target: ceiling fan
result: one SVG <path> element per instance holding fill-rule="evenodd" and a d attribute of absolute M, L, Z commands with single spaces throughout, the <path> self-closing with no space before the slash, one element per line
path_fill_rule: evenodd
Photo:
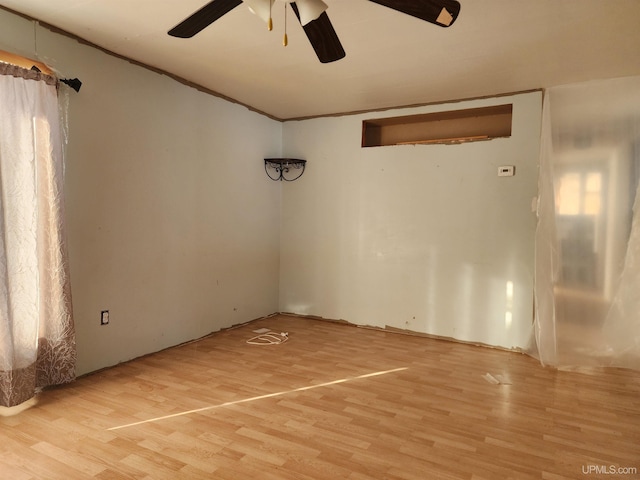
<path fill-rule="evenodd" d="M 345 52 L 326 12 L 327 6 L 322 0 L 280 0 L 289 4 L 302 26 L 320 62 L 325 63 L 334 62 L 346 56 Z M 271 30 L 271 11 L 274 0 L 213 0 L 171 29 L 168 34 L 175 37 L 184 38 L 190 38 L 244 2 L 254 14 L 258 15 L 266 22 Z M 458 16 L 460 9 L 460 3 L 456 0 L 368 0 L 372 2 L 442 27 L 448 27 L 452 25 Z"/>

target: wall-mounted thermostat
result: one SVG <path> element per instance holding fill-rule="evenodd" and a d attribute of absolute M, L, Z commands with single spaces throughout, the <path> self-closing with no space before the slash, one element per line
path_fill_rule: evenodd
<path fill-rule="evenodd" d="M 504 176 L 502 177 L 510 176 L 514 176 L 515 174 L 515 166 L 513 165 L 504 165 L 506 166 L 502 166 L 498 167 L 498 176 Z"/>

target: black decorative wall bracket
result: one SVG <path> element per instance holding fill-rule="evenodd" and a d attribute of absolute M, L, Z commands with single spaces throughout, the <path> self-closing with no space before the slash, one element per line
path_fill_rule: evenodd
<path fill-rule="evenodd" d="M 264 160 L 265 166 L 265 170 L 270 179 L 277 181 L 293 181 L 301 177 L 304 172 L 306 164 L 306 160 L 287 158 L 268 158 Z"/>

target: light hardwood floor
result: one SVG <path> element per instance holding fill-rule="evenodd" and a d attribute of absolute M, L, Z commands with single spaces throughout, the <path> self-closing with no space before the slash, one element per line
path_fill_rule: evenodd
<path fill-rule="evenodd" d="M 0 480 L 48 479 L 304 479 L 537 479 L 640 478 L 640 372 L 619 369 L 593 370 L 589 374 L 548 369 L 526 355 L 446 341 L 359 328 L 348 325 L 289 316 L 277 316 L 258 321 L 81 378 L 71 385 L 42 392 L 37 405 L 13 417 L 0 417 Z M 289 333 L 290 340 L 280 345 L 260 346 L 245 343 L 260 326 Z M 512 385 L 494 385 L 482 378 L 486 373 L 509 376 Z"/>

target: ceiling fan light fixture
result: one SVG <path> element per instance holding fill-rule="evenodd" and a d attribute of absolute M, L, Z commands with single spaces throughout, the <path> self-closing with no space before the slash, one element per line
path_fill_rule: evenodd
<path fill-rule="evenodd" d="M 300 17 L 300 23 L 304 26 L 312 21 L 317 19 L 321 14 L 327 10 L 328 6 L 321 0 L 287 0 L 287 3 L 295 3 L 298 9 Z"/>
<path fill-rule="evenodd" d="M 256 15 L 267 24 L 270 30 L 272 29 L 272 25 L 271 14 L 272 6 L 275 0 L 241 0 L 246 4 L 248 8 L 252 13 Z"/>

